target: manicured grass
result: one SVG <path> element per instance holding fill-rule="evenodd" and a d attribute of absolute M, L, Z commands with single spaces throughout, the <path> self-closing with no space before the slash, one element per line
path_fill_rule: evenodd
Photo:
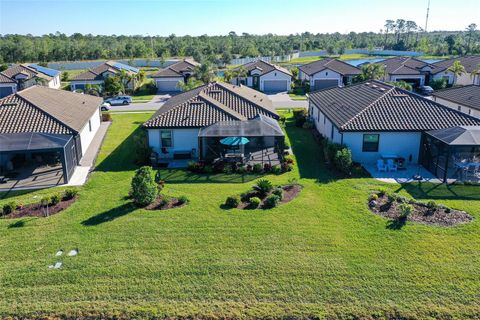
<path fill-rule="evenodd" d="M 288 94 L 292 100 L 301 100 L 299 101 L 307 100 L 307 99 L 306 95 L 297 95 L 293 93 L 290 93 Z"/>
<path fill-rule="evenodd" d="M 222 175 L 200 176 L 183 171 L 161 171 L 167 182 L 164 192 L 173 196 L 187 195 L 191 202 L 187 207 L 155 212 L 135 208 L 126 197 L 135 166 L 133 162 L 134 136 L 150 114 L 113 114 L 113 123 L 97 160 L 98 166 L 80 192 L 79 200 L 64 212 L 49 218 L 29 218 L 14 220 L 0 220 L 0 316 L 16 315 L 30 317 L 45 315 L 71 317 L 108 318 L 196 317 L 211 318 L 281 317 L 352 318 L 472 318 L 480 314 L 479 296 L 480 288 L 480 193 L 476 187 L 461 186 L 384 184 L 372 179 L 336 180 L 323 165 L 322 153 L 307 130 L 289 126 L 286 130 L 298 162 L 294 172 L 278 176 L 267 176 L 277 185 L 296 177 L 305 187 L 298 199 L 272 210 L 224 210 L 220 207 L 227 196 L 247 190 L 253 183 L 250 176 L 228 176 Z M 442 228 L 408 223 L 400 230 L 390 229 L 388 221 L 370 213 L 366 206 L 368 194 L 381 186 L 422 200 L 431 198 L 452 207 L 466 210 L 476 218 L 471 224 L 449 228 Z M 55 259 L 54 254 L 59 249 L 79 248 L 78 257 Z M 33 197 L 54 190 L 18 194 L 14 199 L 25 203 L 39 200 Z M 61 270 L 49 270 L 47 266 L 59 260 L 65 262 Z M 0 203 L 13 199 L 15 194 L 8 194 Z"/>
<path fill-rule="evenodd" d="M 327 56 L 313 56 L 309 57 L 302 57 L 290 60 L 289 62 L 285 62 L 285 64 L 305 64 L 320 60 L 326 57 Z M 330 57 L 342 60 L 355 60 L 353 59 L 375 58 L 375 56 L 372 56 L 364 54 L 345 54 L 341 55 L 333 55 Z"/>
<path fill-rule="evenodd" d="M 150 102 L 153 98 L 156 95 L 152 95 L 149 94 L 145 95 L 133 95 L 132 97 L 132 101 L 133 103 L 146 102 Z"/>

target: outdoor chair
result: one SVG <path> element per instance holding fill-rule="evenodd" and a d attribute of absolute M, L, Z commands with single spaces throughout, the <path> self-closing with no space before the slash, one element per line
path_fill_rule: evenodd
<path fill-rule="evenodd" d="M 377 169 L 380 173 L 382 171 L 386 172 L 387 170 L 387 166 L 386 166 L 384 161 L 382 159 L 378 159 L 377 162 Z"/>
<path fill-rule="evenodd" d="M 397 166 L 392 159 L 388 159 L 387 161 L 387 165 L 388 171 L 397 171 L 398 167 Z"/>

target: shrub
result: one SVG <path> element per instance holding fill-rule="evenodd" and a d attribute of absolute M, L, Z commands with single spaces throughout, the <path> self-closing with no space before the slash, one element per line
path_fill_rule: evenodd
<path fill-rule="evenodd" d="M 218 173 L 222 173 L 224 169 L 225 166 L 223 162 L 216 162 L 213 166 L 213 172 Z"/>
<path fill-rule="evenodd" d="M 337 151 L 334 158 L 334 163 L 336 168 L 343 173 L 346 174 L 350 173 L 350 171 L 352 164 L 352 155 L 351 151 L 347 148 L 341 148 L 343 149 Z"/>
<path fill-rule="evenodd" d="M 53 206 L 58 204 L 61 200 L 60 196 L 57 194 L 50 196 L 50 205 Z"/>
<path fill-rule="evenodd" d="M 226 174 L 231 174 L 233 171 L 231 166 L 229 165 L 225 165 L 223 169 L 223 173 Z"/>
<path fill-rule="evenodd" d="M 261 199 L 257 197 L 253 197 L 249 199 L 249 207 L 254 209 L 259 207 L 260 203 L 261 203 Z"/>
<path fill-rule="evenodd" d="M 428 209 L 432 210 L 437 209 L 438 206 L 437 205 L 434 201 L 430 200 L 431 201 L 428 201 L 426 205 Z"/>
<path fill-rule="evenodd" d="M 281 171 L 284 172 L 288 172 L 293 170 L 293 165 L 285 162 L 282 162 L 281 167 Z"/>
<path fill-rule="evenodd" d="M 78 190 L 74 189 L 66 189 L 63 194 L 62 198 L 64 201 L 69 200 L 70 200 L 76 197 L 78 193 Z"/>
<path fill-rule="evenodd" d="M 40 201 L 41 205 L 44 207 L 46 207 L 50 205 L 51 199 L 49 196 L 44 196 Z"/>
<path fill-rule="evenodd" d="M 145 166 L 138 169 L 135 174 L 133 178 L 131 183 L 132 191 L 131 195 L 136 204 L 140 206 L 145 206 L 153 202 L 157 198 L 158 194 L 158 187 L 156 181 L 155 183 L 153 168 Z"/>
<path fill-rule="evenodd" d="M 263 169 L 262 164 L 258 163 L 256 164 L 254 164 L 253 168 L 253 172 L 258 174 L 263 173 Z"/>
<path fill-rule="evenodd" d="M 397 201 L 398 197 L 399 197 L 398 194 L 394 193 L 390 193 L 392 194 L 388 194 L 388 200 L 389 202 L 393 202 Z"/>
<path fill-rule="evenodd" d="M 227 197 L 225 204 L 227 206 L 230 208 L 234 208 L 238 207 L 238 206 L 240 202 L 240 197 L 238 195 L 235 195 Z"/>
<path fill-rule="evenodd" d="M 236 172 L 240 174 L 246 174 L 247 172 L 247 170 L 245 166 L 241 166 L 237 168 Z"/>
<path fill-rule="evenodd" d="M 287 140 L 286 142 L 285 140 L 284 145 L 284 150 L 289 150 L 291 146 L 290 145 Z"/>
<path fill-rule="evenodd" d="M 313 122 L 308 120 L 306 121 L 305 121 L 302 127 L 305 129 L 312 129 L 314 126 Z"/>
<path fill-rule="evenodd" d="M 274 174 L 278 175 L 282 173 L 282 170 L 280 166 L 276 165 L 274 166 L 272 166 L 271 171 Z"/>
<path fill-rule="evenodd" d="M 378 193 L 377 191 L 377 195 L 380 197 L 382 197 L 387 194 L 388 194 L 388 193 L 387 189 L 383 188 L 379 188 Z"/>
<path fill-rule="evenodd" d="M 271 171 L 271 165 L 267 163 L 265 163 L 263 169 L 265 173 L 267 173 Z"/>
<path fill-rule="evenodd" d="M 2 212 L 3 210 L 3 215 L 7 215 L 12 213 L 16 210 L 17 206 L 16 202 L 12 201 L 3 205 Z"/>
<path fill-rule="evenodd" d="M 205 165 L 204 170 L 205 173 L 210 174 L 214 172 L 212 171 L 214 171 L 212 166 L 210 165 Z"/>
<path fill-rule="evenodd" d="M 272 194 L 278 196 L 281 201 L 283 198 L 283 192 L 284 192 L 282 188 L 280 187 L 275 188 L 272 192 Z"/>
<path fill-rule="evenodd" d="M 161 201 L 160 202 L 160 207 L 164 207 L 168 205 L 170 201 L 169 200 L 167 197 L 162 197 Z"/>
<path fill-rule="evenodd" d="M 399 208 L 400 212 L 400 215 L 402 218 L 406 218 L 407 217 L 413 212 L 414 208 L 412 205 L 405 203 L 401 203 L 398 208 Z"/>
<path fill-rule="evenodd" d="M 302 109 L 294 109 L 293 112 L 293 116 L 295 120 L 295 125 L 298 127 L 303 127 L 303 126 L 307 119 L 308 113 L 306 109 L 300 108 Z"/>
<path fill-rule="evenodd" d="M 110 122 L 112 121 L 112 117 L 110 113 L 108 113 L 102 112 L 102 121 L 105 122 Z"/>
<path fill-rule="evenodd" d="M 378 199 L 378 195 L 374 193 L 375 194 L 370 194 L 368 200 L 370 201 L 368 202 L 373 201 L 379 200 Z"/>
<path fill-rule="evenodd" d="M 265 196 L 266 195 L 273 189 L 273 185 L 272 184 L 269 180 L 265 179 L 261 179 L 257 181 L 257 182 L 253 187 L 255 191 L 257 191 L 261 196 Z"/>
<path fill-rule="evenodd" d="M 265 201 L 264 203 L 266 208 L 273 208 L 277 206 L 280 200 L 280 197 L 274 194 L 268 196 Z"/>
<path fill-rule="evenodd" d="M 341 145 L 337 143 L 332 143 L 327 140 L 328 139 L 323 139 L 325 140 L 322 140 L 322 146 L 324 153 L 325 159 L 327 163 L 335 163 L 335 158 L 337 154 L 337 152 L 345 148 Z"/>
<path fill-rule="evenodd" d="M 187 196 L 183 195 L 178 198 L 178 203 L 181 204 L 185 204 L 189 202 L 189 200 Z"/>
<path fill-rule="evenodd" d="M 246 191 L 248 192 L 244 192 L 240 194 L 240 198 L 241 200 L 246 202 L 247 200 L 248 202 L 250 198 L 256 195 L 256 192 L 254 191 Z"/>
<path fill-rule="evenodd" d="M 293 164 L 294 163 L 294 159 L 292 155 L 288 155 L 284 157 L 284 161 L 289 164 Z"/>
<path fill-rule="evenodd" d="M 445 89 L 447 87 L 448 83 L 446 79 L 439 79 L 435 80 L 431 80 L 429 83 L 429 87 L 430 86 L 435 90 Z"/>

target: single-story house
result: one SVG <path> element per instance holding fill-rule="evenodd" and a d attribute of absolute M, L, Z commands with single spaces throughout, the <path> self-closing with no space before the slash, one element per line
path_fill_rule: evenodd
<path fill-rule="evenodd" d="M 303 81 L 309 81 L 310 85 L 311 91 L 332 87 L 341 87 L 346 85 L 352 83 L 353 78 L 361 74 L 361 70 L 358 68 L 340 60 L 330 58 L 327 58 L 303 65 L 299 67 L 299 79 Z"/>
<path fill-rule="evenodd" d="M 309 105 L 309 115 L 313 121 L 316 129 L 322 136 L 336 143 L 343 144 L 351 150 L 353 160 L 366 166 L 375 164 L 378 159 L 392 157 L 405 159 L 406 163 L 413 164 L 422 163 L 422 141 L 427 131 L 438 130 L 460 126 L 480 126 L 480 120 L 471 116 L 447 107 L 413 93 L 379 81 L 369 81 L 345 87 L 336 87 L 313 92 L 308 95 Z"/>
<path fill-rule="evenodd" d="M 36 64 L 18 64 L 10 67 L 0 73 L 0 98 L 4 97 L 34 85 L 44 85 L 48 87 L 57 89 L 60 88 L 60 71 L 40 66 Z"/>
<path fill-rule="evenodd" d="M 416 87 L 427 85 L 430 81 L 430 75 L 435 68 L 433 65 L 421 60 L 411 57 L 393 57 L 374 63 L 385 66 L 385 73 L 381 80 L 390 82 L 403 81 L 411 84 Z"/>
<path fill-rule="evenodd" d="M 19 91 L 0 100 L 0 176 L 10 176 L 14 179 L 18 176 L 40 170 L 47 175 L 52 171 L 57 172 L 64 183 L 68 182 L 100 126 L 101 119 L 100 108 L 103 99 L 93 96 L 39 86 L 32 86 L 26 89 Z"/>
<path fill-rule="evenodd" d="M 191 59 L 184 59 L 173 64 L 151 75 L 151 78 L 153 78 L 156 84 L 158 91 L 167 93 L 170 92 L 180 92 L 181 90 L 178 84 L 180 82 L 186 83 L 189 77 L 193 75 L 195 67 L 199 66 L 199 63 Z"/>
<path fill-rule="evenodd" d="M 168 100 L 143 126 L 148 131 L 148 144 L 158 157 L 158 162 L 167 162 L 172 159 L 191 159 L 212 160 L 221 156 L 222 150 L 219 139 L 230 137 L 242 137 L 248 139 L 248 143 L 241 147 L 243 155 L 271 148 L 277 151 L 283 148 L 284 136 L 277 122 L 279 118 L 267 96 L 262 93 L 242 85 L 238 86 L 226 83 L 213 82 L 175 96 Z"/>
<path fill-rule="evenodd" d="M 103 63 L 96 67 L 86 71 L 79 74 L 72 79 L 70 85 L 72 91 L 80 90 L 84 91 L 87 84 L 91 85 L 95 85 L 104 86 L 104 80 L 109 76 L 114 76 L 120 73 L 122 70 L 130 74 L 137 74 L 141 71 L 134 67 L 121 63 L 114 61 L 108 61 Z M 128 89 L 135 89 L 135 80 L 133 80 L 128 83 Z"/>
<path fill-rule="evenodd" d="M 243 78 L 234 78 L 230 83 L 238 85 L 242 84 L 260 91 L 269 93 L 286 92 L 290 90 L 291 86 L 292 75 L 290 71 L 282 67 L 261 60 L 257 60 L 243 65 L 247 72 L 247 76 Z"/>
<path fill-rule="evenodd" d="M 480 85 L 480 75 L 473 76 L 472 72 L 480 67 L 480 55 L 465 56 L 456 58 L 454 58 L 439 61 L 432 64 L 434 66 L 434 70 L 432 70 L 432 78 L 436 80 L 437 79 L 446 79 L 450 85 L 466 85 L 475 84 Z M 453 65 L 454 61 L 459 61 L 463 65 L 465 69 L 465 73 L 460 76 L 456 77 L 456 82 L 454 83 L 455 78 L 453 73 L 447 69 Z"/>
<path fill-rule="evenodd" d="M 468 86 L 463 86 L 448 88 L 441 90 L 435 91 L 432 95 L 433 100 L 437 102 L 446 106 L 476 117 L 480 118 L 480 85 L 466 85 Z"/>

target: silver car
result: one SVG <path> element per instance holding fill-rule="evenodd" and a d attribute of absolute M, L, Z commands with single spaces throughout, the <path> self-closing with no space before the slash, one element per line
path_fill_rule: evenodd
<path fill-rule="evenodd" d="M 111 105 L 130 105 L 128 104 L 132 103 L 132 98 L 129 96 L 115 96 L 117 97 L 112 97 L 105 100 L 104 102 L 106 102 L 110 104 Z"/>

